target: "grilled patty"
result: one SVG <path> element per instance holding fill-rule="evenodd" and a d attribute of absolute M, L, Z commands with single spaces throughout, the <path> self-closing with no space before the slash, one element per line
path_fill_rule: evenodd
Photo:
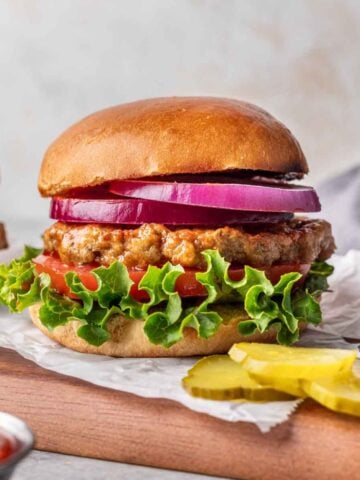
<path fill-rule="evenodd" d="M 247 264 L 253 266 L 262 266 L 283 263 L 310 263 L 316 260 L 326 260 L 336 250 L 330 224 L 323 220 L 293 219 L 280 225 L 225 227 L 214 229 L 180 229 L 172 230 L 160 224 L 145 224 L 135 229 L 130 229 L 94 224 L 78 225 L 56 222 L 44 232 L 44 245 L 46 251 L 58 254 L 63 263 L 72 264 L 87 264 L 95 262 L 102 265 L 109 265 L 115 260 L 120 260 L 129 268 L 145 269 L 148 265 L 161 265 L 167 261 L 190 268 L 204 268 L 204 262 L 201 252 L 207 249 L 217 249 L 226 260 L 232 263 Z"/>

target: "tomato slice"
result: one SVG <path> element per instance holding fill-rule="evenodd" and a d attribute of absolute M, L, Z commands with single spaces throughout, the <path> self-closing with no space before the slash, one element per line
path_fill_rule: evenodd
<path fill-rule="evenodd" d="M 33 259 L 37 273 L 46 273 L 50 275 L 53 288 L 59 292 L 72 298 L 78 298 L 70 292 L 65 280 L 65 274 L 69 272 L 76 272 L 86 288 L 93 291 L 97 290 L 97 281 L 91 271 L 99 266 L 95 264 L 77 265 L 70 265 L 62 263 L 60 259 L 56 256 L 46 254 L 42 254 Z M 203 285 L 198 282 L 195 275 L 200 270 L 192 269 L 186 269 L 184 273 L 179 276 L 176 283 L 176 291 L 183 297 L 200 297 L 206 295 L 206 291 Z M 299 272 L 306 276 L 310 268 L 310 264 L 285 264 L 262 267 L 255 267 L 264 270 L 271 283 L 276 283 L 283 274 L 291 272 Z M 134 284 L 132 285 L 130 293 L 137 301 L 146 301 L 148 298 L 146 291 L 139 289 L 139 284 L 145 273 L 145 270 L 129 270 L 129 275 Z M 241 267 L 230 267 L 229 274 L 230 278 L 234 280 L 240 280 L 244 275 L 244 269 Z"/>

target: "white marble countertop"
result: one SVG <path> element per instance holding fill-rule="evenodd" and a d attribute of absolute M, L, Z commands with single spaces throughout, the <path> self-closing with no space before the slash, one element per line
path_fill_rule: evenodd
<path fill-rule="evenodd" d="M 46 480 L 50 479 L 73 480 L 97 480 L 101 479 L 112 480 L 117 480 L 122 478 L 128 480 L 193 480 L 199 480 L 214 479 L 216 478 L 202 475 L 160 469 L 100 460 L 37 451 L 33 451 L 17 468 L 11 480 Z M 215 477 L 220 480 L 221 478 Z"/>

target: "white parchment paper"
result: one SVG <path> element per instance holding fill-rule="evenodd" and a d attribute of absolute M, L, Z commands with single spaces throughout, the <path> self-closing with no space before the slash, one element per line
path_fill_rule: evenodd
<path fill-rule="evenodd" d="M 227 421 L 244 421 L 256 424 L 264 433 L 274 426 L 286 420 L 299 404 L 300 400 L 282 402 L 260 403 L 246 403 L 218 402 L 192 398 L 181 388 L 181 380 L 196 359 L 118 359 L 74 352 L 54 343 L 33 326 L 26 313 L 19 315 L 10 315 L 4 308 L 0 308 L 0 346 L 16 350 L 19 354 L 44 368 L 90 382 L 94 384 L 146 397 L 171 399 L 178 402 L 193 410 L 211 415 Z M 332 261 L 336 269 L 331 281 L 333 292 L 324 294 L 322 303 L 325 321 L 322 327 L 315 329 L 311 328 L 303 337 L 301 343 L 308 346 L 328 346 L 348 348 L 356 348 L 356 345 L 347 343 L 342 337 L 356 338 L 360 339 L 360 251 L 351 251 L 344 256 L 334 256 Z M 16 242 L 12 248 L 0 254 L 0 263 L 5 262 L 19 254 L 22 249 L 21 242 Z"/>

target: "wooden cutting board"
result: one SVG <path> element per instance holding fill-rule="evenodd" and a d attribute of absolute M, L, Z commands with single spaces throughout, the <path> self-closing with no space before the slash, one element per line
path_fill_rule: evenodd
<path fill-rule="evenodd" d="M 41 368 L 10 350 L 0 349 L 0 409 L 22 417 L 31 427 L 36 435 L 36 449 L 111 460 L 248 480 L 354 480 L 360 477 L 360 420 L 328 411 L 311 401 L 306 401 L 287 422 L 263 434 L 253 425 L 240 422 L 232 423 L 194 412 L 172 401 L 149 399 L 100 387 L 69 377 L 63 376 Z"/>

